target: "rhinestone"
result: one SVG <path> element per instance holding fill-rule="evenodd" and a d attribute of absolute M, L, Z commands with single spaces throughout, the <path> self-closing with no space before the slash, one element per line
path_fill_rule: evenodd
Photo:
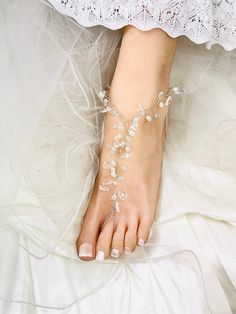
<path fill-rule="evenodd" d="M 159 103 L 159 107 L 162 108 L 163 108 L 165 104 L 163 103 L 165 102 L 161 101 Z"/>
<path fill-rule="evenodd" d="M 168 98 L 166 100 L 165 105 L 167 106 L 171 103 L 172 99 L 171 95 L 170 97 L 169 95 Z"/>
<path fill-rule="evenodd" d="M 116 177 L 117 175 L 116 176 L 116 172 L 115 168 L 111 168 L 111 175 L 112 177 Z"/>
<path fill-rule="evenodd" d="M 158 99 L 161 100 L 163 99 L 165 94 L 164 93 L 163 91 L 160 91 L 158 95 Z"/>
<path fill-rule="evenodd" d="M 113 183 L 113 181 L 111 180 L 105 180 L 107 181 L 103 182 L 103 185 L 109 185 Z"/>
<path fill-rule="evenodd" d="M 113 194 L 111 198 L 112 200 L 116 200 L 117 199 L 117 195 L 115 194 Z"/>
<path fill-rule="evenodd" d="M 176 94 L 179 95 L 185 93 L 185 91 L 184 90 L 180 90 L 179 86 L 177 85 L 176 85 L 172 87 L 172 91 Z"/>
<path fill-rule="evenodd" d="M 119 181 L 123 181 L 124 180 L 124 176 L 118 176 L 117 180 Z"/>
<path fill-rule="evenodd" d="M 103 101 L 104 105 L 107 105 L 109 102 L 109 100 L 106 96 Z"/>
<path fill-rule="evenodd" d="M 100 110 L 101 113 L 105 113 L 111 110 L 110 109 L 108 106 L 106 106 L 104 107 Z"/>
<path fill-rule="evenodd" d="M 150 121 L 148 122 L 152 121 L 152 117 L 150 115 L 146 115 L 146 117 L 145 117 L 147 121 Z"/>
<path fill-rule="evenodd" d="M 131 150 L 132 149 L 128 146 L 126 146 L 125 149 L 126 152 L 130 152 Z"/>
<path fill-rule="evenodd" d="M 116 167 L 116 161 L 112 160 L 110 161 L 110 165 L 114 167 L 115 165 Z"/>
<path fill-rule="evenodd" d="M 134 136 L 135 135 L 135 131 L 131 129 L 128 130 L 130 131 L 128 131 L 130 136 Z"/>
<path fill-rule="evenodd" d="M 106 169 L 110 169 L 110 162 L 108 161 L 104 161 L 103 164 L 103 168 Z"/>
<path fill-rule="evenodd" d="M 160 116 L 160 114 L 159 113 L 155 113 L 155 118 L 159 118 Z"/>
<path fill-rule="evenodd" d="M 105 192 L 110 191 L 109 187 L 105 185 L 103 184 L 105 183 L 103 183 L 99 185 L 99 188 L 100 190 Z"/>
<path fill-rule="evenodd" d="M 177 94 L 178 94 L 180 90 L 179 91 L 179 86 L 178 85 L 174 85 L 172 88 L 172 91 Z"/>
<path fill-rule="evenodd" d="M 106 144 L 106 147 L 110 149 L 111 151 L 115 153 L 117 149 L 115 149 L 117 148 L 108 144 Z"/>
<path fill-rule="evenodd" d="M 144 109 L 143 105 L 138 105 L 138 112 L 142 115 L 144 115 Z"/>
<path fill-rule="evenodd" d="M 123 154 L 122 153 L 121 158 L 129 158 L 131 155 L 131 153 L 127 152 Z"/>
<path fill-rule="evenodd" d="M 120 143 L 119 141 L 119 147 L 124 147 L 125 145 L 125 141 L 121 141 Z"/>
<path fill-rule="evenodd" d="M 127 198 L 127 193 L 123 191 L 119 191 L 118 193 L 118 197 L 122 200 L 126 200 Z"/>
<path fill-rule="evenodd" d="M 115 134 L 114 138 L 116 139 L 120 139 L 121 138 L 121 134 L 119 133 L 117 134 Z"/>
<path fill-rule="evenodd" d="M 113 127 L 113 128 L 121 130 L 124 130 L 124 127 L 122 123 L 120 122 L 118 122 L 114 124 Z"/>
<path fill-rule="evenodd" d="M 116 200 L 114 206 L 113 204 L 113 209 L 117 211 L 119 214 L 120 211 L 119 202 L 117 201 Z"/>
<path fill-rule="evenodd" d="M 103 90 L 98 92 L 98 95 L 100 98 L 104 98 L 106 96 L 106 92 L 107 91 Z"/>

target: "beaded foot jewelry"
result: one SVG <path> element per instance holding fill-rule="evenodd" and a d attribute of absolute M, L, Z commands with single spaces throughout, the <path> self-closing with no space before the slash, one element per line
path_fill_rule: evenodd
<path fill-rule="evenodd" d="M 113 125 L 113 128 L 118 132 L 114 135 L 112 144 L 107 144 L 106 146 L 112 156 L 110 160 L 104 160 L 102 167 L 110 172 L 110 179 L 103 182 L 99 185 L 99 190 L 111 193 L 111 212 L 103 224 L 105 224 L 112 215 L 114 227 L 116 226 L 116 218 L 121 209 L 121 202 L 125 201 L 128 197 L 128 195 L 126 191 L 120 189 L 119 182 L 126 180 L 124 176 L 119 173 L 129 170 L 127 166 L 123 161 L 129 158 L 133 154 L 132 145 L 132 140 L 136 134 L 140 119 L 146 119 L 146 121 L 151 122 L 160 118 L 160 109 L 170 105 L 172 101 L 172 96 L 168 94 L 172 92 L 175 94 L 181 94 L 185 91 L 180 90 L 179 86 L 176 85 L 169 88 L 167 93 L 161 90 L 158 94 L 157 101 L 149 109 L 145 109 L 143 105 L 138 105 L 137 113 L 131 120 L 131 122 L 127 121 L 114 105 L 111 103 L 109 94 L 110 88 L 106 86 L 105 90 L 99 91 L 98 95 L 104 105 L 100 111 L 102 113 L 109 113 L 116 117 L 116 121 Z"/>

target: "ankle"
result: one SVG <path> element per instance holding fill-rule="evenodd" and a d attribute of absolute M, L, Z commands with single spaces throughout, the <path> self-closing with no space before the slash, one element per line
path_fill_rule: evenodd
<path fill-rule="evenodd" d="M 131 118 L 133 116 L 137 113 L 137 105 L 142 104 L 146 110 L 149 108 L 156 102 L 158 94 L 161 91 L 168 92 L 169 86 L 169 73 L 163 70 L 157 77 L 151 79 L 149 78 L 135 76 L 129 77 L 116 77 L 115 75 L 111 84 L 110 95 L 111 103 L 115 104 L 115 105 L 120 112 Z"/>

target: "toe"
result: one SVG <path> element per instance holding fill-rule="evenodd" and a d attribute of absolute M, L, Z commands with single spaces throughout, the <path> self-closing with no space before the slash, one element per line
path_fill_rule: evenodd
<path fill-rule="evenodd" d="M 76 243 L 77 253 L 80 259 L 87 261 L 93 260 L 95 257 L 95 249 L 98 231 L 99 229 L 99 225 L 98 220 L 96 221 L 91 219 L 91 220 L 85 218 L 82 225 L 80 234 Z"/>
<path fill-rule="evenodd" d="M 118 258 L 123 254 L 124 244 L 124 239 L 126 228 L 124 221 L 119 221 L 116 229 L 113 235 L 111 250 L 111 256 L 114 258 Z"/>
<path fill-rule="evenodd" d="M 96 249 L 96 258 L 98 261 L 102 261 L 110 256 L 110 249 L 112 241 L 113 229 L 113 224 L 112 222 L 108 222 L 103 228 L 98 238 Z"/>
<path fill-rule="evenodd" d="M 140 221 L 138 229 L 138 240 L 137 244 L 140 246 L 143 246 L 145 244 L 149 237 L 151 227 L 153 223 L 153 219 L 152 219 L 149 217 L 143 217 Z"/>
<path fill-rule="evenodd" d="M 131 221 L 133 222 L 129 223 L 127 231 L 126 231 L 124 243 L 125 254 L 128 255 L 135 250 L 137 242 L 137 231 L 138 223 L 135 221 Z"/>

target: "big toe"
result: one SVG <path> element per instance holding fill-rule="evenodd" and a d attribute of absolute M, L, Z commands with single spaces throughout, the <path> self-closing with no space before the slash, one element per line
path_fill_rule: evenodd
<path fill-rule="evenodd" d="M 80 259 L 87 261 L 93 260 L 95 258 L 96 244 L 99 227 L 99 223 L 98 220 L 85 218 L 82 225 L 80 234 L 77 240 L 76 246 L 77 250 L 77 253 Z"/>

